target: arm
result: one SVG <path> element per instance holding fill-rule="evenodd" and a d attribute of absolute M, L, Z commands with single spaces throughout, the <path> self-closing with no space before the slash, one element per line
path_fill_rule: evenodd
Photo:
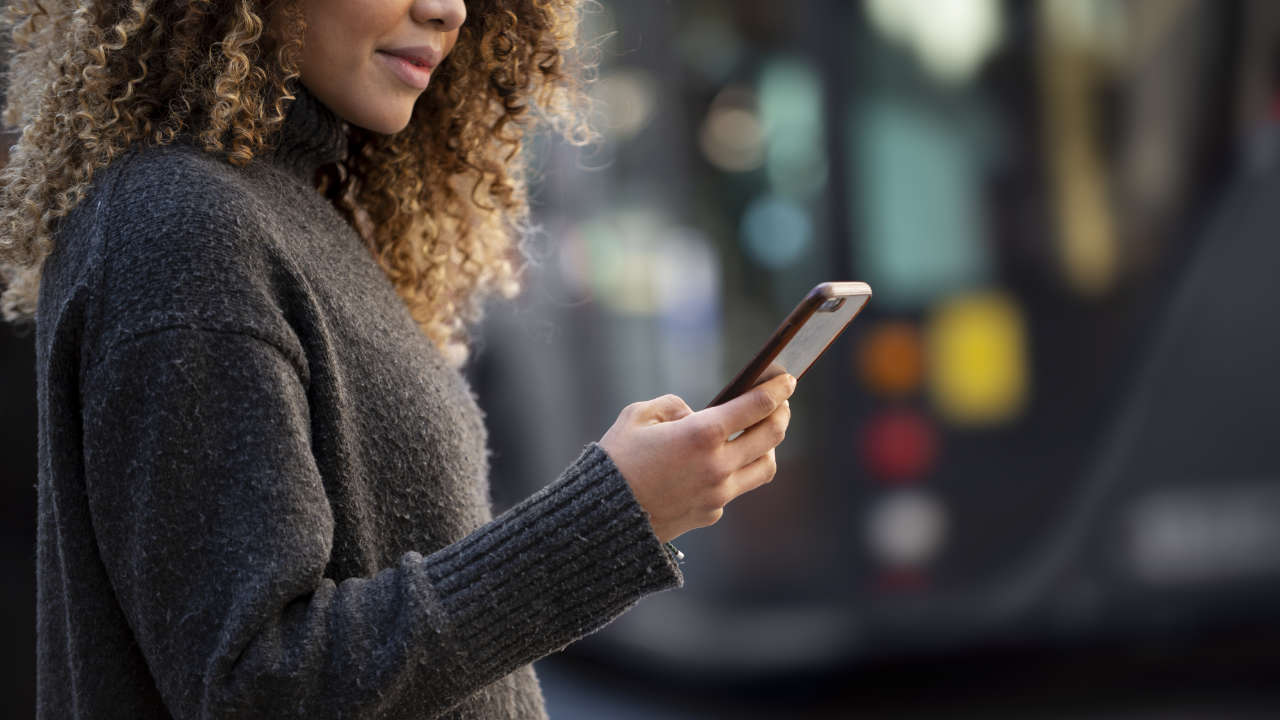
<path fill-rule="evenodd" d="M 411 552 L 375 576 L 335 582 L 323 575 L 331 551 L 333 519 L 309 446 L 308 406 L 301 368 L 270 342 L 235 332 L 170 327 L 114 343 L 87 373 L 83 399 L 86 483 L 98 546 L 113 587 L 166 704 L 176 717 L 421 717 L 441 713 L 483 686 L 605 624 L 646 593 L 677 585 L 679 576 L 621 475 L 602 449 L 593 445 L 557 481 L 468 537 L 426 557 Z"/>

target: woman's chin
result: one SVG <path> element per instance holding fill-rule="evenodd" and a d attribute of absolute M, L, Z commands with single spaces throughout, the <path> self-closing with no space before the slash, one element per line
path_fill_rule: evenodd
<path fill-rule="evenodd" d="M 403 130 L 408 126 L 412 113 L 411 108 L 404 112 L 391 112 L 379 113 L 347 120 L 350 124 L 358 126 L 375 133 L 386 135 L 395 134 Z"/>
<path fill-rule="evenodd" d="M 395 134 L 406 128 L 411 120 L 415 98 L 397 98 L 381 102 L 369 103 L 342 103 L 342 108 L 334 108 L 338 115 L 349 124 L 375 133 L 387 135 Z"/>

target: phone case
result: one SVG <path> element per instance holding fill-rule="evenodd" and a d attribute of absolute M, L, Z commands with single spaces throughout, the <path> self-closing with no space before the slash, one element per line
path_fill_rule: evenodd
<path fill-rule="evenodd" d="M 871 288 L 864 282 L 824 282 L 812 289 L 775 331 L 757 354 L 706 407 L 719 405 L 745 392 L 757 384 L 786 370 L 778 367 L 770 374 L 770 367 L 824 304 L 834 299 L 862 298 L 862 302 L 853 313 L 830 332 L 829 337 L 821 338 L 821 347 L 802 368 L 791 369 L 791 373 L 798 379 L 826 350 L 861 311 L 871 296 Z"/>

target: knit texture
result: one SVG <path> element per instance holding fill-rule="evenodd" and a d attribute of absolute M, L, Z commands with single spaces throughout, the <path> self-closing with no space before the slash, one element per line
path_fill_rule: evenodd
<path fill-rule="evenodd" d="M 545 718 L 532 661 L 606 624 L 645 594 L 679 585 L 681 576 L 613 462 L 593 443 L 550 485 L 494 520 L 490 513 L 485 429 L 470 388 L 420 330 L 357 234 L 311 184 L 317 170 L 345 153 L 345 127 L 328 109 L 302 90 L 272 152 L 239 169 L 186 143 L 133 148 L 95 176 L 92 192 L 60 226 L 42 279 L 37 331 L 39 425 L 38 716 L 42 718 L 365 718 Z"/>

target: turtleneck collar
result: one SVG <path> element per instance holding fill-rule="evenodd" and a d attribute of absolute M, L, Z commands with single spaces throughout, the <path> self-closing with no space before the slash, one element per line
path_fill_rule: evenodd
<path fill-rule="evenodd" d="M 286 117 L 280 128 L 269 156 L 274 163 L 286 168 L 305 181 L 310 182 L 319 167 L 343 159 L 347 150 L 347 135 L 345 122 L 307 90 L 299 82 L 296 86 L 295 97 L 286 111 Z"/>

